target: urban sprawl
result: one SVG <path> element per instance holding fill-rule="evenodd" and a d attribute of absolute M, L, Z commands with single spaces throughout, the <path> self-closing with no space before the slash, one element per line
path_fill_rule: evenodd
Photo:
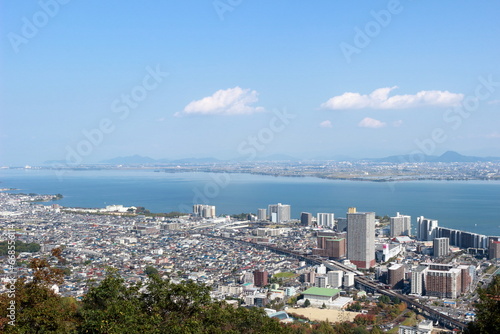
<path fill-rule="evenodd" d="M 152 270 L 175 282 L 191 280 L 212 286 L 212 299 L 225 300 L 232 305 L 263 307 L 270 316 L 289 322 L 290 317 L 312 309 L 337 311 L 338 319 L 330 317 L 330 321 L 352 320 L 356 315 L 366 313 L 384 296 L 402 301 L 425 318 L 413 327 L 401 325 L 395 318 L 382 325 L 386 330 L 398 325 L 400 333 L 431 333 L 433 326 L 463 329 L 466 323 L 474 319 L 473 304 L 478 298 L 475 288 L 489 283 L 498 269 L 500 254 L 500 238 L 440 227 L 436 219 L 413 217 L 398 213 L 382 217 L 372 212 L 358 212 L 355 207 L 347 208 L 342 218 L 333 213 L 301 213 L 299 220 L 290 217 L 290 206 L 280 203 L 257 209 L 257 213 L 218 217 L 215 206 L 199 204 L 193 206 L 193 213 L 174 217 L 163 214 L 147 214 L 134 207 L 115 205 L 93 209 L 67 208 L 54 203 L 61 195 L 15 194 L 4 190 L 0 194 L 0 221 L 3 230 L 1 240 L 6 243 L 14 237 L 17 242 L 40 245 L 39 250 L 16 253 L 16 267 L 8 263 L 9 255 L 4 255 L 1 293 L 6 293 L 12 277 L 32 279 L 32 271 L 27 265 L 31 258 L 48 256 L 54 248 L 63 248 L 65 283 L 52 288 L 61 295 L 81 298 L 90 286 L 103 280 L 109 267 L 116 268 L 128 283 L 144 281 Z"/>

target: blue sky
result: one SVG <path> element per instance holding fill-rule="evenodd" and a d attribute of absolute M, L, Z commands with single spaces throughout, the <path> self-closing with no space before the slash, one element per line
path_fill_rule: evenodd
<path fill-rule="evenodd" d="M 155 158 L 214 157 L 222 159 L 256 159 L 276 153 L 306 158 L 338 156 L 372 157 L 419 152 L 438 155 L 450 149 L 464 154 L 500 156 L 500 20 L 500 3 L 493 1 L 474 2 L 466 1 L 265 1 L 255 0 L 185 1 L 88 1 L 74 0 L 4 1 L 0 2 L 0 165 L 35 164 L 48 160 L 65 160 L 68 164 L 97 162 L 108 158 L 138 154 Z"/>

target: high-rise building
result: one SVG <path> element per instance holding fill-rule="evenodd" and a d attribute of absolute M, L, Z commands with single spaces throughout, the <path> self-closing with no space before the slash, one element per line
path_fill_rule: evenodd
<path fill-rule="evenodd" d="M 434 237 L 446 237 L 450 239 L 449 244 L 455 246 L 462 248 L 479 248 L 488 249 L 488 241 L 490 237 L 483 235 L 470 232 L 452 229 L 438 226 L 434 231 Z"/>
<path fill-rule="evenodd" d="M 307 212 L 302 212 L 301 215 L 301 225 L 304 226 L 308 226 L 312 225 L 312 214 Z"/>
<path fill-rule="evenodd" d="M 423 295 L 425 294 L 425 279 L 428 269 L 428 267 L 424 265 L 420 265 L 411 272 L 411 292 L 412 294 Z"/>
<path fill-rule="evenodd" d="M 426 275 L 425 292 L 426 296 L 432 296 L 440 298 L 450 298 L 455 299 L 461 294 L 462 280 L 461 275 L 462 271 L 458 268 L 454 268 L 450 265 L 439 264 L 437 265 L 430 265 Z"/>
<path fill-rule="evenodd" d="M 259 208 L 258 210 L 257 219 L 260 221 L 265 221 L 267 218 L 267 214 L 266 209 L 263 209 Z"/>
<path fill-rule="evenodd" d="M 270 220 L 275 223 L 279 223 L 289 221 L 291 216 L 290 214 L 291 210 L 290 209 L 290 205 L 286 205 L 280 203 L 273 205 L 269 205 L 268 208 L 269 220 Z"/>
<path fill-rule="evenodd" d="M 262 287 L 268 285 L 268 272 L 260 269 L 253 272 L 254 278 L 254 282 L 255 286 L 260 287 Z"/>
<path fill-rule="evenodd" d="M 328 282 L 329 286 L 332 288 L 338 288 L 342 286 L 343 276 L 344 272 L 341 270 L 335 270 L 327 272 Z"/>
<path fill-rule="evenodd" d="M 337 230 L 338 232 L 342 232 L 347 231 L 347 218 L 337 218 Z"/>
<path fill-rule="evenodd" d="M 334 225 L 334 214 L 332 213 L 317 213 L 317 225 L 320 226 L 328 228 L 333 229 Z"/>
<path fill-rule="evenodd" d="M 466 293 L 470 291 L 471 284 L 475 275 L 475 268 L 474 266 L 466 265 L 459 265 L 457 268 L 461 270 L 461 291 L 462 293 Z"/>
<path fill-rule="evenodd" d="M 388 268 L 388 284 L 394 289 L 402 289 L 403 287 L 404 280 L 405 274 L 405 269 L 403 265 L 401 264 L 394 264 Z"/>
<path fill-rule="evenodd" d="M 390 217 L 390 233 L 391 237 L 395 237 L 404 235 L 408 236 L 411 235 L 411 216 L 403 215 L 401 215 L 398 211 L 396 217 Z"/>
<path fill-rule="evenodd" d="M 368 269 L 375 265 L 375 212 L 356 212 L 355 208 L 349 210 L 354 212 L 347 213 L 348 226 L 347 227 L 347 258 L 359 268 Z"/>
<path fill-rule="evenodd" d="M 489 240 L 488 254 L 488 258 L 491 260 L 500 258 L 500 237 L 490 237 Z"/>
<path fill-rule="evenodd" d="M 433 245 L 434 257 L 438 257 L 447 256 L 449 253 L 449 238 L 434 238 L 433 241 Z"/>
<path fill-rule="evenodd" d="M 421 241 L 432 241 L 436 235 L 436 230 L 438 227 L 438 220 L 434 220 L 425 218 L 421 216 L 417 218 L 417 239 Z"/>
<path fill-rule="evenodd" d="M 193 214 L 196 216 L 206 218 L 215 218 L 216 216 L 216 211 L 215 206 L 200 204 L 197 204 L 193 205 Z"/>

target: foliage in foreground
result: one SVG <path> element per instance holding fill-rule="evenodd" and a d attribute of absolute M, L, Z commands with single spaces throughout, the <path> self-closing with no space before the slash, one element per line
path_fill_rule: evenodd
<path fill-rule="evenodd" d="M 479 295 L 480 299 L 476 306 L 476 321 L 469 323 L 466 333 L 475 334 L 481 334 L 500 333 L 500 275 L 496 275 L 488 287 L 479 289 Z"/>

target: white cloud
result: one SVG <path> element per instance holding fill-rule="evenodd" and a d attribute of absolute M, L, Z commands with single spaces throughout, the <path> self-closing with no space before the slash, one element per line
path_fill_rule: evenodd
<path fill-rule="evenodd" d="M 380 121 L 372 118 L 366 117 L 358 123 L 359 128 L 360 127 L 373 128 L 378 128 L 385 127 L 386 125 L 386 123 Z"/>
<path fill-rule="evenodd" d="M 344 109 L 360 109 L 364 108 L 383 109 L 400 109 L 431 106 L 440 107 L 446 107 L 458 105 L 462 100 L 465 95 L 461 94 L 451 93 L 447 91 L 421 91 L 413 95 L 410 94 L 389 96 L 390 92 L 397 88 L 397 86 L 389 87 L 376 89 L 370 94 L 366 95 L 362 95 L 358 93 L 351 92 L 347 92 L 341 95 L 332 97 L 326 102 L 321 105 L 322 108 L 335 110 Z"/>
<path fill-rule="evenodd" d="M 237 87 L 217 91 L 211 96 L 205 97 L 199 100 L 192 101 L 185 107 L 183 111 L 175 114 L 175 116 L 200 114 L 203 115 L 235 115 L 250 114 L 264 111 L 264 108 L 250 106 L 258 101 L 258 94 L 255 90 L 243 89 L 237 86 Z"/>
<path fill-rule="evenodd" d="M 392 123 L 392 124 L 394 127 L 398 127 L 402 125 L 403 123 L 403 121 L 401 120 L 397 120 Z"/>
<path fill-rule="evenodd" d="M 326 120 L 322 122 L 319 125 L 320 127 L 325 128 L 332 128 L 332 124 L 330 120 Z"/>
<path fill-rule="evenodd" d="M 500 104 L 500 100 L 492 100 L 488 102 L 488 104 L 493 105 Z"/>

